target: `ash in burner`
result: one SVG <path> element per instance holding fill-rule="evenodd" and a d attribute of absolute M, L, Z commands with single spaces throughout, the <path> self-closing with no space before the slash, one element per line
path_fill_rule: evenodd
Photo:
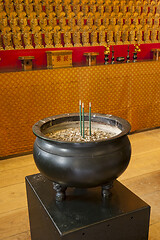
<path fill-rule="evenodd" d="M 114 132 L 109 132 L 103 131 L 99 129 L 92 129 L 92 133 L 90 137 L 89 132 L 89 128 L 86 128 L 85 131 L 85 138 L 84 138 L 81 136 L 79 128 L 68 128 L 66 129 L 62 129 L 58 131 L 54 132 L 47 133 L 46 136 L 55 140 L 61 141 L 74 142 L 92 142 L 100 140 L 104 140 L 112 137 L 116 135 L 118 134 Z"/>

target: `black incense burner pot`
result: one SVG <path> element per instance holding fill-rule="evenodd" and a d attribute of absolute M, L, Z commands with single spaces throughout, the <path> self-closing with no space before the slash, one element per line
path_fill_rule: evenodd
<path fill-rule="evenodd" d="M 79 126 L 79 113 L 73 113 L 71 114 L 66 114 L 54 116 L 38 121 L 33 127 L 33 132 L 37 137 L 34 144 L 33 154 L 36 165 L 41 173 L 53 182 L 54 189 L 56 190 L 56 200 L 59 201 L 64 200 L 67 187 L 86 188 L 102 186 L 102 196 L 105 197 L 109 196 L 113 181 L 123 173 L 129 164 L 131 153 L 131 147 L 130 142 L 127 136 L 131 128 L 129 123 L 123 119 L 115 116 L 103 114 L 92 114 L 91 118 L 92 128 L 98 128 L 106 132 L 107 125 L 108 126 L 118 133 L 111 138 L 89 142 L 68 142 L 55 140 L 45 135 L 54 130 L 66 129 L 67 128 Z M 89 120 L 88 114 L 85 114 L 84 118 L 85 120 L 85 124 L 87 124 Z"/>

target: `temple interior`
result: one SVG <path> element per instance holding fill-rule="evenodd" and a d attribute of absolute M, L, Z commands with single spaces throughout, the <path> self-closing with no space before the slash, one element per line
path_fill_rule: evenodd
<path fill-rule="evenodd" d="M 32 126 L 41 119 L 66 113 L 79 113 L 79 99 L 84 103 L 84 111 L 88 113 L 88 103 L 92 102 L 92 113 L 108 114 L 125 119 L 132 125 L 129 135 L 132 150 L 130 163 L 127 170 L 117 179 L 123 184 L 151 206 L 151 212 L 149 230 L 149 240 L 160 240 L 160 234 L 160 143 L 160 80 L 160 0 L 154 0 L 33 0 L 0 0 L 0 114 L 1 118 L 0 131 L 0 240 L 37 240 L 31 239 L 25 185 L 25 177 L 39 172 L 34 162 L 33 155 L 33 148 L 35 137 L 32 131 Z"/>

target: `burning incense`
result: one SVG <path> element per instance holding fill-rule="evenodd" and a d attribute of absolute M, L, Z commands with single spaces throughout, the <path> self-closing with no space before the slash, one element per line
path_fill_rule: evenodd
<path fill-rule="evenodd" d="M 83 139 L 84 137 L 84 131 L 85 133 L 84 124 L 84 103 L 82 103 L 82 116 L 83 128 Z"/>
<path fill-rule="evenodd" d="M 82 122 L 81 109 L 81 99 L 79 102 L 79 111 L 80 125 L 80 133 L 82 137 Z"/>
<path fill-rule="evenodd" d="M 89 133 L 91 137 L 91 102 L 89 102 Z"/>

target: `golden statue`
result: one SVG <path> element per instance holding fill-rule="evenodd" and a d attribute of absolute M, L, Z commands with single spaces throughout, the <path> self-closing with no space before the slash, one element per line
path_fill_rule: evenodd
<path fill-rule="evenodd" d="M 64 46 L 61 44 L 61 33 L 60 28 L 61 27 L 57 26 L 55 27 L 54 28 L 54 40 L 55 48 L 60 48 Z"/>
<path fill-rule="evenodd" d="M 19 19 L 23 18 L 27 18 L 26 11 L 25 13 L 24 11 L 19 14 Z"/>
<path fill-rule="evenodd" d="M 147 24 L 146 24 L 151 31 L 152 25 L 152 17 L 151 16 L 149 17 L 148 15 L 147 20 Z"/>
<path fill-rule="evenodd" d="M 105 30 L 107 30 L 109 25 L 109 19 L 106 14 L 104 14 L 103 19 L 103 25 L 105 26 Z"/>
<path fill-rule="evenodd" d="M 107 1 L 106 0 L 104 4 L 105 8 L 105 12 L 108 17 L 110 17 L 110 15 L 112 11 L 112 4 L 110 0 Z"/>
<path fill-rule="evenodd" d="M 73 32 L 75 27 L 76 22 L 75 21 L 75 14 L 72 12 L 71 12 L 68 17 L 68 25 L 70 26 L 71 32 Z"/>
<path fill-rule="evenodd" d="M 97 5 L 99 6 L 100 5 L 104 5 L 105 0 L 97 0 Z"/>
<path fill-rule="evenodd" d="M 140 23 L 142 27 L 142 29 L 143 29 L 146 23 L 146 16 L 143 15 L 143 17 L 141 14 Z"/>
<path fill-rule="evenodd" d="M 0 32 L 0 50 L 4 50 L 2 42 L 2 34 Z"/>
<path fill-rule="evenodd" d="M 136 29 L 136 33 L 137 43 L 140 44 L 144 43 L 143 38 L 142 29 L 140 25 L 138 25 Z"/>
<path fill-rule="evenodd" d="M 41 12 L 39 15 L 39 24 L 41 28 L 42 32 L 42 35 L 45 31 L 46 26 L 47 28 L 47 24 L 46 13 L 45 12 Z"/>
<path fill-rule="evenodd" d="M 49 13 L 48 17 L 48 21 L 49 27 L 50 25 L 53 29 L 56 25 L 57 27 L 57 20 L 55 12 L 51 12 L 52 13 Z"/>
<path fill-rule="evenodd" d="M 89 29 L 87 25 L 85 25 L 83 29 L 82 36 L 82 42 L 83 46 L 90 46 L 89 39 L 89 30 L 88 32 Z"/>
<path fill-rule="evenodd" d="M 62 11 L 59 17 L 60 18 L 59 21 L 59 25 L 61 29 L 61 32 L 64 32 L 64 29 L 66 25 L 66 20 L 64 11 L 63 13 Z"/>
<path fill-rule="evenodd" d="M 64 29 L 64 44 L 65 42 L 64 47 L 73 47 L 73 44 L 71 42 L 71 36 L 70 27 L 69 26 L 65 26 Z"/>
<path fill-rule="evenodd" d="M 126 24 L 125 23 L 122 27 L 122 36 L 121 36 L 123 44 L 129 44 L 129 26 Z"/>
<path fill-rule="evenodd" d="M 50 13 L 54 13 L 56 15 L 53 11 L 53 3 L 47 3 L 45 6 L 45 10 L 48 17 Z"/>
<path fill-rule="evenodd" d="M 96 5 L 95 4 L 91 4 L 90 7 L 90 12 L 93 13 L 94 16 L 97 10 Z"/>
<path fill-rule="evenodd" d="M 80 1 L 82 2 L 82 10 L 83 16 L 87 18 L 88 16 L 89 11 L 88 0 L 84 0 Z"/>
<path fill-rule="evenodd" d="M 139 17 L 141 14 L 141 5 L 142 5 L 141 1 L 138 0 L 135 5 L 135 11 L 138 15 Z"/>
<path fill-rule="evenodd" d="M 72 5 L 79 5 L 80 4 L 80 0 L 71 0 Z M 82 2 L 82 0 L 81 0 L 81 4 Z"/>
<path fill-rule="evenodd" d="M 131 15 L 132 17 L 134 13 L 134 5 L 133 1 L 129 1 L 128 7 L 128 11 Z"/>
<path fill-rule="evenodd" d="M 87 19 L 88 32 L 89 31 L 93 30 L 92 29 L 93 23 L 93 14 L 91 13 L 89 13 Z"/>
<path fill-rule="evenodd" d="M 73 11 L 75 15 L 76 17 L 80 11 L 80 5 L 78 4 L 74 4 L 73 7 Z"/>
<path fill-rule="evenodd" d="M 73 14 L 72 10 L 71 9 L 71 5 L 70 4 L 66 4 L 64 7 L 64 11 L 67 17 L 69 17 L 71 13 L 72 12 Z"/>
<path fill-rule="evenodd" d="M 149 8 L 149 14 L 147 14 L 153 17 L 155 14 L 156 9 L 155 11 L 156 7 L 155 1 L 152 1 Z"/>
<path fill-rule="evenodd" d="M 31 29 L 32 29 L 34 35 L 34 31 L 35 29 L 38 25 L 38 20 L 36 18 L 32 18 L 34 19 L 31 19 L 30 24 Z"/>
<path fill-rule="evenodd" d="M 139 16 L 137 12 L 135 12 L 133 16 L 133 23 L 135 27 L 139 24 L 138 18 Z"/>
<path fill-rule="evenodd" d="M 157 43 L 160 41 L 157 40 L 158 36 L 158 30 L 156 26 L 153 26 L 151 30 L 151 42 L 153 43 Z"/>
<path fill-rule="evenodd" d="M 16 18 L 12 18 L 10 21 L 10 26 L 13 32 L 14 28 L 16 28 L 17 25 L 18 27 L 18 19 Z"/>
<path fill-rule="evenodd" d="M 5 48 L 5 50 L 11 50 L 15 48 L 13 48 L 12 39 L 11 28 L 8 26 L 6 26 L 2 29 L 3 41 Z"/>
<path fill-rule="evenodd" d="M 91 45 L 94 46 L 98 46 L 99 45 L 97 41 L 97 26 L 93 25 L 92 27 L 91 38 Z"/>
<path fill-rule="evenodd" d="M 110 20 L 110 25 L 108 26 L 107 35 L 107 39 L 110 43 L 110 45 L 114 45 L 115 44 L 114 39 L 114 33 L 115 29 L 116 19 L 111 17 Z"/>
<path fill-rule="evenodd" d="M 14 12 L 11 12 L 8 17 L 8 18 L 11 22 L 12 19 L 16 19 L 17 18 L 17 14 L 14 10 Z"/>
<path fill-rule="evenodd" d="M 103 17 L 104 13 L 104 5 L 102 4 L 98 4 L 98 11 L 101 17 Z"/>
<path fill-rule="evenodd" d="M 20 27 L 16 26 L 13 31 L 13 44 L 14 42 L 15 49 L 23 49 L 24 48 L 22 44 L 22 40 L 21 36 L 22 38 L 21 34 Z"/>
<path fill-rule="evenodd" d="M 99 29 L 99 44 L 100 46 L 104 46 L 106 44 L 105 37 L 106 33 L 105 32 L 105 26 L 103 25 L 101 25 Z"/>
<path fill-rule="evenodd" d="M 80 32 L 83 32 L 84 30 L 84 24 L 83 13 L 81 12 L 79 12 L 77 18 L 77 25 L 79 26 L 80 30 Z"/>
<path fill-rule="evenodd" d="M 98 32 L 101 25 L 101 20 L 99 12 L 98 11 L 95 15 L 95 18 L 94 23 L 97 28 L 97 30 Z"/>
<path fill-rule="evenodd" d="M 122 30 L 121 32 L 122 29 L 120 25 L 116 25 L 115 28 L 114 39 L 115 37 L 115 44 L 117 45 L 121 45 L 122 43 L 121 38 Z"/>
<path fill-rule="evenodd" d="M 117 25 L 121 26 L 120 27 L 121 30 L 123 26 L 123 15 L 120 11 L 120 13 L 118 13 Z"/>
<path fill-rule="evenodd" d="M 25 49 L 33 49 L 32 42 L 32 36 L 31 31 L 29 26 L 27 26 L 24 28 L 24 32 L 23 37 L 24 41 Z"/>
<path fill-rule="evenodd" d="M 4 19 L 6 18 L 7 20 L 6 11 L 5 13 L 3 3 L 0 3 L 0 28 L 2 31 L 3 22 L 2 24 L 3 20 Z"/>
<path fill-rule="evenodd" d="M 61 0 L 56 0 L 56 1 L 55 5 L 56 3 L 55 7 L 55 11 L 57 18 L 59 18 L 61 13 L 62 11 L 63 13 L 63 8 L 61 2 Z"/>
<path fill-rule="evenodd" d="M 142 15 L 147 16 L 148 12 L 148 5 L 147 1 L 144 1 L 143 3 L 142 10 L 142 14 L 140 15 L 144 14 Z"/>
<path fill-rule="evenodd" d="M 28 24 L 27 22 L 27 18 L 20 18 L 19 21 L 19 25 L 21 29 L 22 34 L 23 34 L 25 29 Z"/>
<path fill-rule="evenodd" d="M 115 0 L 113 3 L 113 11 L 115 14 L 115 16 L 118 16 L 119 10 L 119 1 Z"/>
<path fill-rule="evenodd" d="M 150 19 L 147 19 L 147 25 L 146 23 L 143 30 L 144 32 L 144 42 L 147 43 L 151 43 L 150 36 L 151 27 L 150 24 Z"/>
<path fill-rule="evenodd" d="M 77 26 L 74 28 L 73 37 L 74 47 L 81 47 L 82 46 L 81 41 L 80 33 L 79 30 L 79 26 Z"/>
<path fill-rule="evenodd" d="M 160 42 L 160 29 L 159 27 L 158 36 L 158 42 Z"/>
<path fill-rule="evenodd" d="M 8 15 L 12 12 L 14 12 L 14 6 L 13 2 L 9 2 L 11 3 L 5 3 L 5 10 L 8 16 L 10 16 Z M 16 12 L 17 12 L 17 11 L 16 10 Z"/>
<path fill-rule="evenodd" d="M 156 13 L 160 16 L 160 2 L 158 2 L 157 7 Z"/>
<path fill-rule="evenodd" d="M 46 26 L 44 34 L 45 48 L 53 48 L 54 47 L 53 44 L 53 34 L 52 27 L 50 26 Z"/>
<path fill-rule="evenodd" d="M 130 28 L 129 33 L 129 38 L 130 44 L 134 44 L 135 43 L 135 39 L 136 35 L 135 36 L 136 33 L 134 28 Z"/>
<path fill-rule="evenodd" d="M 34 10 L 33 9 L 33 3 L 29 3 L 25 5 L 25 10 L 28 16 L 30 15 L 30 12 L 31 14 Z"/>
<path fill-rule="evenodd" d="M 35 11 L 38 17 L 39 17 L 42 11 L 42 7 L 41 3 L 36 3 L 38 4 L 34 5 Z"/>
<path fill-rule="evenodd" d="M 30 23 L 31 25 L 31 21 L 35 19 L 36 19 L 36 13 L 35 12 L 31 12 L 28 16 L 29 21 L 30 19 Z"/>
<path fill-rule="evenodd" d="M 126 2 L 123 0 L 120 2 L 120 11 L 123 15 L 125 18 L 127 10 L 126 6 Z"/>
<path fill-rule="evenodd" d="M 24 12 L 23 5 L 21 4 L 17 4 L 15 7 L 16 11 L 18 15 L 18 17 L 20 13 L 23 12 Z"/>
<path fill-rule="evenodd" d="M 42 34 L 40 26 L 36 26 L 34 29 L 34 38 L 35 48 L 43 48 L 44 46 L 42 44 Z"/>

